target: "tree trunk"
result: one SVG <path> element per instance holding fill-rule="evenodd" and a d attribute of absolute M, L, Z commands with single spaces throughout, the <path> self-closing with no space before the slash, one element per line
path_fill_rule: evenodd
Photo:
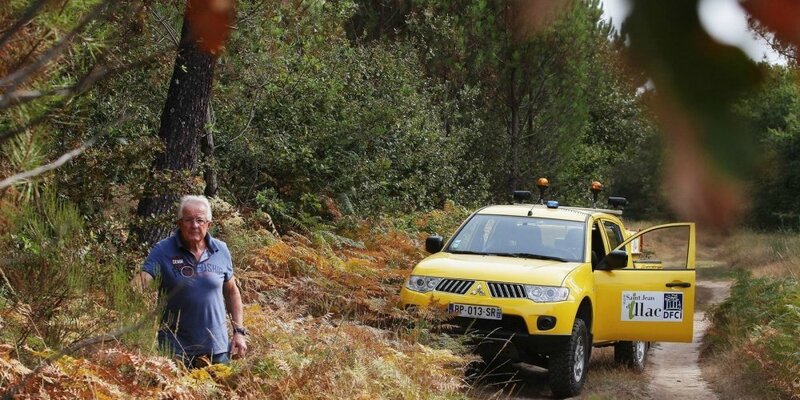
<path fill-rule="evenodd" d="M 510 113 L 510 117 L 508 129 L 510 140 L 510 155 L 511 167 L 509 179 L 509 189 L 506 193 L 510 193 L 515 190 L 522 188 L 518 187 L 520 183 L 520 150 L 521 145 L 520 122 L 520 104 L 517 92 L 517 68 L 513 68 L 510 72 L 510 78 L 508 90 L 508 105 Z"/>
<path fill-rule="evenodd" d="M 205 135 L 201 143 L 201 149 L 204 161 L 204 178 L 206 185 L 204 192 L 205 196 L 210 197 L 216 196 L 218 189 L 218 183 L 216 171 L 216 161 L 214 157 L 214 143 L 213 130 L 208 127 L 214 126 L 213 125 L 212 107 L 209 105 L 207 113 Z"/>
<path fill-rule="evenodd" d="M 153 167 L 154 172 L 138 206 L 137 215 L 144 219 L 136 233 L 140 243 L 150 245 L 167 236 L 173 227 L 173 214 L 179 198 L 192 191 L 192 180 L 198 169 L 198 139 L 204 135 L 204 126 L 207 116 L 214 72 L 214 56 L 198 48 L 197 41 L 190 32 L 190 20 L 185 12 L 180 42 L 164 108 L 162 112 L 159 136 L 164 144 L 163 150 L 157 154 Z"/>

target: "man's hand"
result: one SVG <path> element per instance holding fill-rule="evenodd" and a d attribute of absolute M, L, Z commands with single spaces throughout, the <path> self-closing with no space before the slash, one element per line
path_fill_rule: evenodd
<path fill-rule="evenodd" d="M 234 332 L 232 338 L 231 337 L 230 355 L 232 359 L 237 359 L 241 358 L 245 356 L 247 351 L 246 336 L 242 335 L 244 334 Z"/>
<path fill-rule="evenodd" d="M 240 292 L 236 283 L 235 278 L 232 278 L 223 284 L 223 294 L 225 301 L 227 310 L 231 316 L 231 322 L 234 327 L 243 328 L 243 307 Z M 231 359 L 237 359 L 245 356 L 247 351 L 246 336 L 241 332 L 234 332 L 231 340 L 230 353 Z"/>
<path fill-rule="evenodd" d="M 142 271 L 136 273 L 130 282 L 131 287 L 138 293 L 142 293 L 148 288 L 150 284 L 153 280 L 153 277 L 149 273 Z"/>

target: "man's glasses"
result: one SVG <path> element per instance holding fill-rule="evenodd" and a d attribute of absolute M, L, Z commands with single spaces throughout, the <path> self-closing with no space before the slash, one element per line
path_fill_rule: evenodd
<path fill-rule="evenodd" d="M 179 220 L 185 224 L 190 225 L 194 223 L 198 225 L 204 225 L 208 223 L 209 221 L 205 219 L 199 218 L 182 218 Z"/>

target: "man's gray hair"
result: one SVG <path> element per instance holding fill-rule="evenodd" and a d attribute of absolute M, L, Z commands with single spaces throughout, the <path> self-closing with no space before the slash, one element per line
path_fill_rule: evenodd
<path fill-rule="evenodd" d="M 211 206 L 209 200 L 205 196 L 199 195 L 186 195 L 181 198 L 180 206 L 178 210 L 177 218 L 180 219 L 183 217 L 184 208 L 190 204 L 202 205 L 206 210 L 206 217 L 208 221 L 212 221 L 212 215 Z"/>

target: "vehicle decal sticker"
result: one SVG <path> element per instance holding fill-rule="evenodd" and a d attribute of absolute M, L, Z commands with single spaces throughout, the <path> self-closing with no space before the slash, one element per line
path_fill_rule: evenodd
<path fill-rule="evenodd" d="M 452 247 L 453 249 L 457 249 L 459 247 L 461 240 L 455 240 L 452 245 Z"/>
<path fill-rule="evenodd" d="M 622 291 L 621 317 L 621 321 L 663 322 L 683 322 L 683 293 L 675 292 L 644 292 Z"/>

